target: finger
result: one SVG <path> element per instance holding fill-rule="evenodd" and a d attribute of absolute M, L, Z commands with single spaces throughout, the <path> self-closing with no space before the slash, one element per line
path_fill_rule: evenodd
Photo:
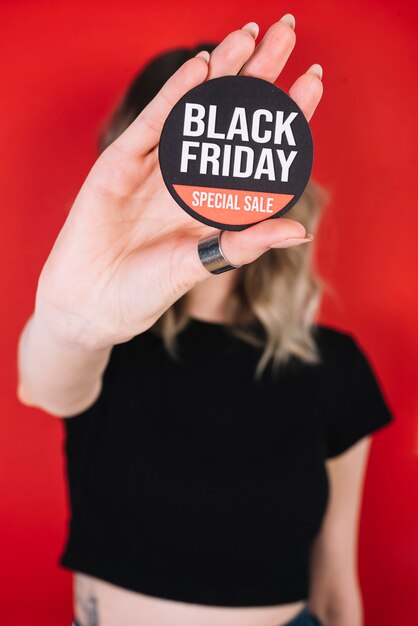
<path fill-rule="evenodd" d="M 240 71 L 240 75 L 260 78 L 272 82 L 276 80 L 286 63 L 296 43 L 296 36 L 294 30 L 294 16 L 287 14 L 269 28 L 251 56 Z"/>
<path fill-rule="evenodd" d="M 309 121 L 321 99 L 323 93 L 322 72 L 322 67 L 318 64 L 314 64 L 301 76 L 297 79 L 290 89 L 289 92 L 290 97 L 298 104 L 308 121 Z"/>
<path fill-rule="evenodd" d="M 266 221 L 240 232 L 234 231 L 226 231 L 222 233 L 222 249 L 226 257 L 232 264 L 237 265 L 246 264 L 253 261 L 270 248 L 284 248 L 304 242 L 307 234 L 304 226 L 300 222 L 284 218 Z"/>
<path fill-rule="evenodd" d="M 185 62 L 167 81 L 153 99 L 141 112 L 131 124 L 115 141 L 113 145 L 122 152 L 139 156 L 145 155 L 157 145 L 160 139 L 162 128 L 167 117 L 173 107 L 183 95 L 193 88 L 204 82 L 208 73 L 208 56 L 200 54 Z"/>
<path fill-rule="evenodd" d="M 258 34 L 258 26 L 253 22 L 246 25 L 241 29 L 229 33 L 224 39 L 212 52 L 210 56 L 208 80 L 219 77 L 229 75 L 236 75 L 240 70 L 244 64 L 250 57 L 254 51 L 255 47 L 255 40 Z"/>
<path fill-rule="evenodd" d="M 301 223 L 285 218 L 268 220 L 242 231 L 223 231 L 222 236 L 222 249 L 227 259 L 234 265 L 244 265 L 253 261 L 271 248 L 287 248 L 311 241 L 313 236 L 307 236 L 306 229 Z M 196 238 L 192 238 L 177 247 L 174 255 L 176 259 L 176 276 L 182 284 L 183 289 L 189 289 L 198 282 L 208 277 L 209 272 L 202 264 L 198 255 Z"/>

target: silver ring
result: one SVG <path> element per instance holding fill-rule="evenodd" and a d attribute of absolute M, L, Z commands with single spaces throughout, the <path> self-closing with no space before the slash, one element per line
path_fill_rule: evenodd
<path fill-rule="evenodd" d="M 219 274 L 234 269 L 242 267 L 241 265 L 233 265 L 225 256 L 221 247 L 221 236 L 224 231 L 219 231 L 217 234 L 209 237 L 203 238 L 198 242 L 198 252 L 200 260 L 206 269 L 213 274 Z"/>

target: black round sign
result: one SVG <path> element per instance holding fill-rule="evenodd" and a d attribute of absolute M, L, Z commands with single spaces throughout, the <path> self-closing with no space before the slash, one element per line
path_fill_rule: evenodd
<path fill-rule="evenodd" d="M 164 181 L 170 193 L 179 205 L 194 218 L 208 225 L 225 230 L 241 230 L 266 219 L 279 217 L 285 213 L 297 202 L 309 181 L 313 158 L 313 146 L 310 128 L 302 111 L 288 95 L 273 84 L 258 78 L 238 76 L 226 76 L 207 81 L 185 94 L 173 108 L 164 124 L 159 146 L 159 160 Z"/>

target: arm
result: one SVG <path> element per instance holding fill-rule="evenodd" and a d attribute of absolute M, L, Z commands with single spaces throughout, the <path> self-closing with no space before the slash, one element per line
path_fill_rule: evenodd
<path fill-rule="evenodd" d="M 164 185 L 158 163 L 158 145 L 163 125 L 171 109 L 185 93 L 209 79 L 236 74 L 261 77 L 274 83 L 295 46 L 295 33 L 287 20 L 280 20 L 271 26 L 257 47 L 253 29 L 244 27 L 229 34 L 210 55 L 203 52 L 185 62 L 168 80 L 157 94 L 132 123 L 99 157 L 87 177 L 56 240 L 39 278 L 34 316 L 25 327 L 19 343 L 19 397 L 25 404 L 34 405 L 61 416 L 74 414 L 88 407 L 100 393 L 101 377 L 113 346 L 126 341 L 150 328 L 171 305 L 196 285 L 210 276 L 198 258 L 197 245 L 200 238 L 212 234 L 214 230 L 181 213 Z M 303 225 L 289 219 L 263 221 L 247 230 L 225 232 L 222 241 L 225 254 L 234 266 L 249 263 L 273 246 L 277 248 L 298 245 L 310 240 Z M 295 80 L 289 92 L 309 121 L 322 97 L 322 82 L 314 70 L 309 70 Z"/>
<path fill-rule="evenodd" d="M 39 407 L 51 414 L 62 417 L 74 415 L 84 410 L 96 400 L 101 390 L 102 375 L 110 357 L 111 348 L 93 349 L 61 338 L 54 331 L 46 316 L 37 310 L 27 322 L 20 336 L 18 348 L 18 366 L 19 370 L 18 397 L 23 404 Z"/>
<path fill-rule="evenodd" d="M 357 570 L 357 539 L 362 497 L 362 491 L 371 437 L 364 437 L 345 452 L 327 462 L 330 487 L 330 498 L 321 529 L 314 543 L 311 558 L 311 591 L 309 599 L 309 607 L 326 626 L 362 626 L 363 622 L 362 602 Z"/>

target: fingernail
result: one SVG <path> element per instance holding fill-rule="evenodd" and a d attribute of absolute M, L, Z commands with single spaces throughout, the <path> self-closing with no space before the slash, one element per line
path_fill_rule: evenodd
<path fill-rule="evenodd" d="M 289 238 L 270 245 L 270 248 L 284 248 L 291 247 L 312 241 L 314 239 L 314 235 L 310 233 L 306 233 L 306 238 Z"/>
<path fill-rule="evenodd" d="M 201 58 L 207 62 L 208 63 L 209 63 L 210 57 L 209 51 L 203 50 L 201 51 L 194 56 L 197 58 Z"/>
<path fill-rule="evenodd" d="M 279 21 L 284 23 L 291 27 L 294 31 L 295 29 L 295 18 L 292 14 L 286 13 L 288 14 L 283 15 L 281 19 Z"/>
<path fill-rule="evenodd" d="M 256 39 L 259 33 L 259 26 L 255 22 L 250 22 L 241 28 L 246 31 L 255 39 Z"/>
<path fill-rule="evenodd" d="M 318 77 L 318 78 L 322 80 L 323 73 L 323 69 L 322 66 L 317 63 L 314 63 L 307 71 L 307 73 L 311 73 Z"/>

